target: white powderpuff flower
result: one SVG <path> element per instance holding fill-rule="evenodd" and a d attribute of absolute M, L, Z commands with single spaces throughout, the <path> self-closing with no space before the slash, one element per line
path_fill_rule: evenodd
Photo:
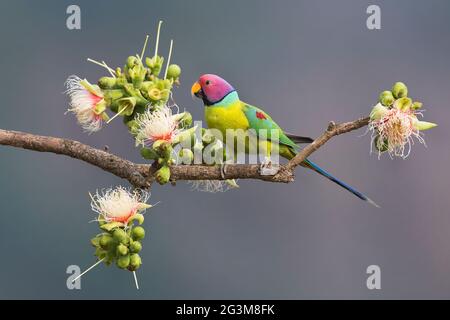
<path fill-rule="evenodd" d="M 379 157 L 383 151 L 387 151 L 391 157 L 396 156 L 406 159 L 410 153 L 411 148 L 414 143 L 414 137 L 422 144 L 426 143 L 421 135 L 417 125 L 418 121 L 417 116 L 423 114 L 415 110 L 408 109 L 404 110 L 395 107 L 391 109 L 386 108 L 380 115 L 379 119 L 372 119 L 369 124 L 369 128 L 372 132 L 372 142 L 379 151 Z M 378 105 L 377 108 L 382 109 Z"/>
<path fill-rule="evenodd" d="M 179 127 L 179 122 L 177 119 L 177 114 L 173 115 L 171 108 L 165 106 L 153 111 L 148 110 L 144 113 L 136 117 L 136 122 L 138 127 L 136 137 L 136 145 L 140 145 L 144 146 L 149 145 L 156 141 L 162 141 L 171 143 L 176 136 L 182 131 Z"/>
<path fill-rule="evenodd" d="M 120 222 L 126 224 L 135 214 L 145 210 L 146 209 L 152 207 L 146 203 L 149 197 L 149 193 L 144 190 L 140 190 L 130 191 L 127 189 L 120 186 L 114 189 L 111 188 L 100 192 L 96 191 L 96 195 L 92 196 L 91 207 L 94 212 L 98 213 L 101 218 L 108 222 Z"/>
<path fill-rule="evenodd" d="M 91 85 L 86 79 L 82 79 L 74 75 L 68 78 L 65 83 L 67 89 L 66 92 L 70 99 L 68 112 L 72 112 L 76 117 L 78 122 L 86 132 L 92 133 L 101 130 L 103 119 L 102 114 L 106 107 L 106 104 L 103 98 L 103 94 L 99 87 L 95 85 Z"/>

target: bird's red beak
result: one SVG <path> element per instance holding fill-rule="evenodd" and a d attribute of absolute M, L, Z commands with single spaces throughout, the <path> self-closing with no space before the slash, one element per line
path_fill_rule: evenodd
<path fill-rule="evenodd" d="M 195 96 L 193 95 L 198 96 L 201 90 L 201 87 L 199 83 L 197 82 L 196 82 L 192 85 L 191 90 L 191 95 L 193 96 Z"/>

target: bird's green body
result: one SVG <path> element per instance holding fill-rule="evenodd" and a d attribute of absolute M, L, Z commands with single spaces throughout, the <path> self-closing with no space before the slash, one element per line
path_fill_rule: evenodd
<path fill-rule="evenodd" d="M 266 112 L 258 108 L 243 102 L 239 98 L 235 91 L 229 94 L 221 101 L 213 105 L 205 106 L 205 117 L 208 127 L 219 130 L 222 135 L 224 143 L 227 144 L 227 130 L 242 130 L 245 132 L 252 128 L 259 137 L 258 142 L 258 147 L 264 151 L 269 158 L 270 151 L 276 149 L 283 158 L 290 159 L 296 155 L 295 149 L 299 147 L 290 139 L 286 135 L 283 131 Z M 265 130 L 266 137 L 269 138 L 276 132 L 279 141 L 278 145 L 272 146 L 272 142 L 259 136 L 260 130 Z M 248 153 L 249 147 L 249 139 L 247 139 L 245 149 Z M 237 146 L 234 150 L 238 150 Z"/>

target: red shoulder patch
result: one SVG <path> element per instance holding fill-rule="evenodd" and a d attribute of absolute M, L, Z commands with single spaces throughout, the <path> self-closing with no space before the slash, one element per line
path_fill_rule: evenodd
<path fill-rule="evenodd" d="M 267 119 L 266 117 L 262 112 L 256 111 L 256 117 L 259 119 L 263 120 Z"/>

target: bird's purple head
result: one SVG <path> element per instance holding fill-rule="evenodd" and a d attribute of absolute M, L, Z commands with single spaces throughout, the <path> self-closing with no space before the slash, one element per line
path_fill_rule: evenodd
<path fill-rule="evenodd" d="M 205 74 L 200 76 L 199 80 L 192 85 L 191 91 L 192 95 L 194 95 L 202 99 L 205 105 L 213 105 L 220 101 L 230 93 L 236 90 L 229 84 L 229 83 L 220 77 L 216 75 L 212 74 Z"/>

